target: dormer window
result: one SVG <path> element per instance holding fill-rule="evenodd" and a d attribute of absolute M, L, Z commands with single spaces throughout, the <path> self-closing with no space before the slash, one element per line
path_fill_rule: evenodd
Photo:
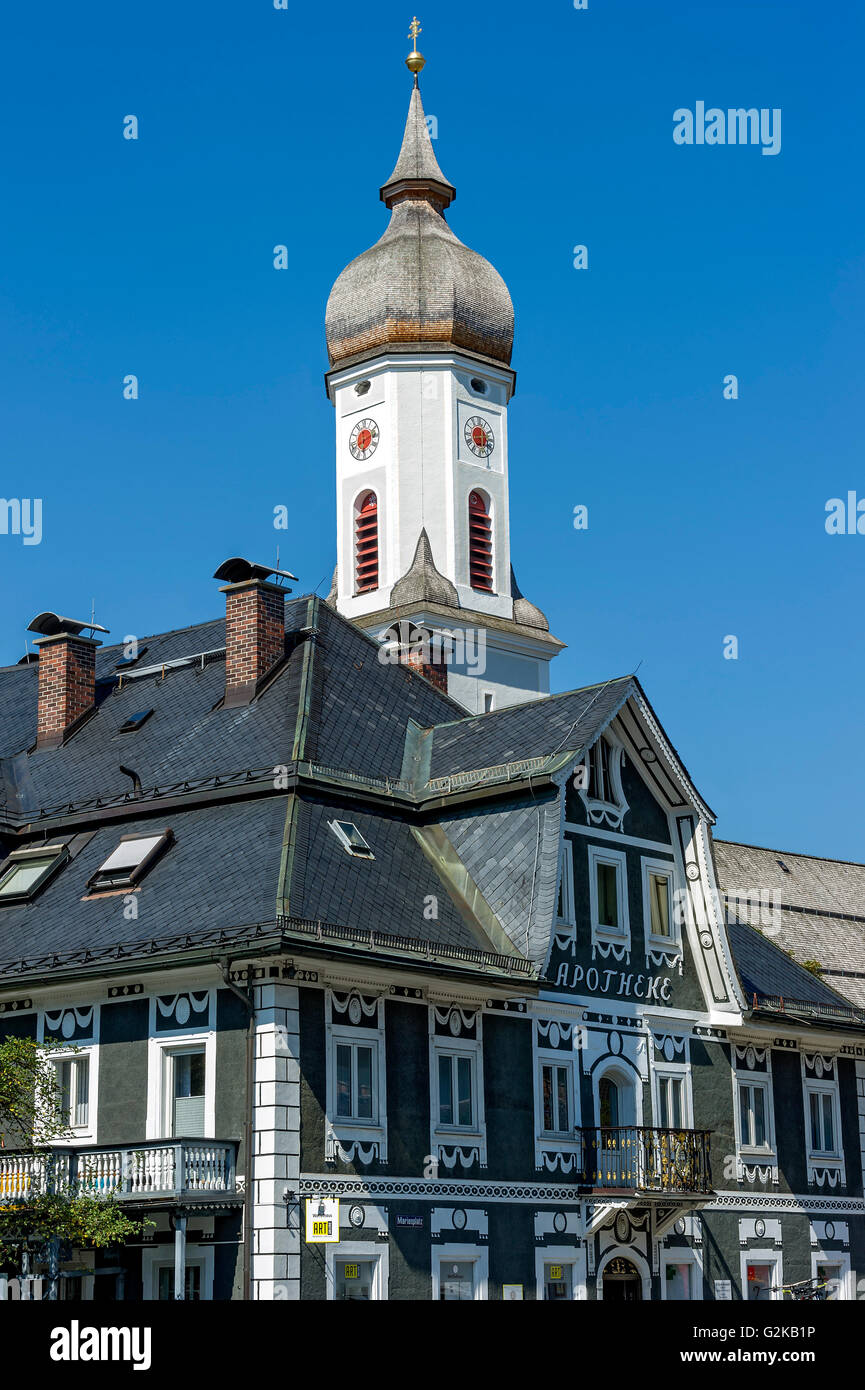
<path fill-rule="evenodd" d="M 621 782 L 621 770 L 623 763 L 623 750 L 621 745 L 608 734 L 603 734 L 590 749 L 587 758 L 587 785 L 581 792 L 591 825 L 605 824 L 615 830 L 621 830 L 623 818 L 628 809 Z"/>
<path fill-rule="evenodd" d="M 594 799 L 614 804 L 616 800 L 611 773 L 611 749 L 607 740 L 602 736 L 590 750 L 588 793 Z"/>

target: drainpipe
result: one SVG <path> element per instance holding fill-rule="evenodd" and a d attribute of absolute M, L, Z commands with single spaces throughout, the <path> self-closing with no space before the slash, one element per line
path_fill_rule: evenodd
<path fill-rule="evenodd" d="M 255 1014 L 251 966 L 248 975 L 248 988 L 244 991 L 230 979 L 230 961 L 220 961 L 224 985 L 243 1003 L 248 1012 L 248 1019 L 246 1043 L 246 1113 L 243 1125 L 243 1137 L 246 1171 L 246 1183 L 244 1201 L 243 1281 L 243 1301 L 251 1301 L 251 1284 L 254 1190 L 254 1075 L 255 1053 Z"/>

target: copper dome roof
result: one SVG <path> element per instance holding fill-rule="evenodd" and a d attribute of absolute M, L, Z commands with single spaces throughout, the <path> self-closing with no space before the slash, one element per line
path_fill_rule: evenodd
<path fill-rule="evenodd" d="M 506 365 L 510 363 L 514 329 L 513 306 L 505 282 L 491 264 L 459 241 L 447 224 L 443 213 L 456 194 L 439 167 L 432 146 L 417 82 L 412 93 L 401 151 L 392 175 L 381 190 L 381 197 L 391 212 L 390 224 L 379 241 L 346 266 L 331 290 L 326 311 L 326 337 L 331 366 L 352 358 L 371 356 L 390 346 L 408 350 L 464 350 Z"/>

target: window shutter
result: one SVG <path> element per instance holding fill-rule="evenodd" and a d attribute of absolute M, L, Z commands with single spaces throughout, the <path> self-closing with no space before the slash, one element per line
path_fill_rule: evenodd
<path fill-rule="evenodd" d="M 489 592 L 493 591 L 492 574 L 492 541 L 491 522 L 486 501 L 481 493 L 472 490 L 469 497 L 469 552 L 470 584 L 473 589 Z"/>
<path fill-rule="evenodd" d="M 369 492 L 363 499 L 356 515 L 355 528 L 356 591 L 358 594 L 376 590 L 379 584 L 377 496 L 374 492 Z"/>

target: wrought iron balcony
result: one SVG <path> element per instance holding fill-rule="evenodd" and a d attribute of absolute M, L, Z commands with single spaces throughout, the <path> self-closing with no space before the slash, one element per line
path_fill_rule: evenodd
<path fill-rule="evenodd" d="M 582 1174 L 586 1183 L 596 1189 L 607 1191 L 628 1191 L 664 1194 L 693 1194 L 708 1193 L 712 1190 L 709 1160 L 709 1132 L 701 1131 L 637 1126 L 582 1128 Z"/>
<path fill-rule="evenodd" d="M 78 1148 L 60 1146 L 38 1154 L 0 1152 L 0 1199 L 26 1201 L 40 1193 L 52 1191 L 112 1195 L 123 1201 L 146 1201 L 150 1199 L 197 1199 L 235 1193 L 236 1142 L 181 1138 L 116 1147 Z"/>

